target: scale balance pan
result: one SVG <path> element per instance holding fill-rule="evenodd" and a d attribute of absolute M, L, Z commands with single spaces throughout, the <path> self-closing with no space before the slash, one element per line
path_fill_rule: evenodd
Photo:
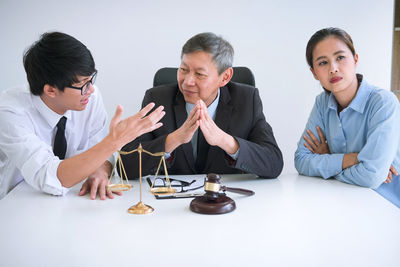
<path fill-rule="evenodd" d="M 155 187 L 157 188 L 153 188 L 150 190 L 152 194 L 157 195 L 168 195 L 176 193 L 177 190 L 171 187 Z"/>
<path fill-rule="evenodd" d="M 131 189 L 133 186 L 130 184 L 109 184 L 108 186 L 107 184 L 107 189 L 113 192 L 127 191 Z"/>

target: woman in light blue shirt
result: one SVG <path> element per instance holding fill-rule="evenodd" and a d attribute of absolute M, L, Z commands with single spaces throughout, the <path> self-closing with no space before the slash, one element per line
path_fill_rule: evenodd
<path fill-rule="evenodd" d="M 400 168 L 400 108 L 399 101 L 393 93 L 368 84 L 361 74 L 355 74 L 359 56 L 355 51 L 351 37 L 343 30 L 336 28 L 326 28 L 315 33 L 308 42 L 306 50 L 306 57 L 314 78 L 320 82 L 325 91 L 317 96 L 303 135 L 299 142 L 295 155 L 295 166 L 299 173 L 308 176 L 319 176 L 327 179 L 332 177 L 340 181 L 374 189 L 397 206 L 400 207 L 400 177 L 397 172 Z"/>

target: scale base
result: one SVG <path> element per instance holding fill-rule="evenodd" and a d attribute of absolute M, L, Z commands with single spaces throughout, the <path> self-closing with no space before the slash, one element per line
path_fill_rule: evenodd
<path fill-rule="evenodd" d="M 234 200 L 225 195 L 220 195 L 217 199 L 213 200 L 208 200 L 205 196 L 201 196 L 197 197 L 191 201 L 190 206 L 190 210 L 197 213 L 204 214 L 223 214 L 228 213 L 234 210 L 236 207 Z"/>
<path fill-rule="evenodd" d="M 140 202 L 133 206 L 128 209 L 128 212 L 132 214 L 148 214 L 153 212 L 155 210 L 152 207 L 144 204 L 140 201 Z"/>

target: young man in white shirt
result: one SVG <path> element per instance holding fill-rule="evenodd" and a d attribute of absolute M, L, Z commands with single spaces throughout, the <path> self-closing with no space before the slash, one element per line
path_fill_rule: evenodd
<path fill-rule="evenodd" d="M 85 45 L 73 37 L 63 33 L 54 32 L 43 34 L 39 40 L 31 46 L 24 56 L 24 65 L 30 88 L 16 88 L 3 91 L 0 96 L 0 200 L 23 179 L 34 188 L 55 195 L 64 195 L 69 188 L 87 178 L 81 189 L 79 196 L 90 192 L 91 198 L 95 199 L 98 192 L 100 199 L 113 198 L 113 194 L 105 188 L 112 169 L 112 154 L 137 137 L 158 128 L 162 125 L 159 121 L 165 114 L 162 105 L 146 116 L 154 106 L 152 102 L 138 113 L 125 119 L 121 119 L 122 107 L 118 106 L 108 130 L 106 126 L 107 119 L 100 92 L 93 86 L 97 73 L 92 55 Z"/>

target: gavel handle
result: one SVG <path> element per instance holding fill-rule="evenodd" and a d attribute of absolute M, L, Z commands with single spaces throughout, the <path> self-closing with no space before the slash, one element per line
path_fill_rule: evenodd
<path fill-rule="evenodd" d="M 223 186 L 221 186 L 222 191 L 226 192 L 224 191 L 232 192 L 245 195 L 250 196 L 255 194 L 255 192 L 250 190 L 239 188 L 234 188 Z"/>

